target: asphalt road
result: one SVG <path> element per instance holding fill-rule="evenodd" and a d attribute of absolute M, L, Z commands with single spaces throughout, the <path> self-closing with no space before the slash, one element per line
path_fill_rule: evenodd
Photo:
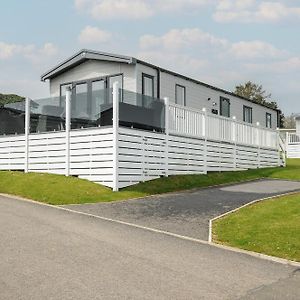
<path fill-rule="evenodd" d="M 26 299 L 30 300 L 53 299 L 225 299 L 299 299 L 300 295 L 299 273 L 295 267 L 272 262 L 206 245 L 103 220 L 35 203 L 7 198 L 2 196 L 0 200 L 0 299 Z"/>
<path fill-rule="evenodd" d="M 66 206 L 73 210 L 89 213 L 100 216 L 119 220 L 166 231 L 199 239 L 208 240 L 209 226 L 209 220 L 222 214 L 255 200 L 280 194 L 296 190 L 300 190 L 300 182 L 287 181 L 281 180 L 259 180 L 246 183 L 228 186 L 209 188 L 178 193 L 161 195 L 134 200 L 108 203 L 104 203 L 77 205 Z"/>

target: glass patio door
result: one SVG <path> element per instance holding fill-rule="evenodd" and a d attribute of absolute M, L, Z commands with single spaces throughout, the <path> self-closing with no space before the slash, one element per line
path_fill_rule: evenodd
<path fill-rule="evenodd" d="M 101 116 L 101 111 L 103 110 L 107 100 L 106 80 L 104 79 L 100 79 L 102 80 L 96 80 L 91 82 L 91 110 L 90 112 L 91 118 L 94 122 L 95 121 L 99 120 Z"/>

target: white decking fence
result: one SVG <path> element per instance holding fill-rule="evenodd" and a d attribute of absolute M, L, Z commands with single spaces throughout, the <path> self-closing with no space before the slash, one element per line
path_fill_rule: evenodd
<path fill-rule="evenodd" d="M 241 123 L 236 120 L 208 114 L 204 111 L 198 111 L 166 102 L 165 127 L 165 133 L 142 130 L 131 128 L 119 127 L 118 116 L 118 88 L 114 85 L 113 110 L 114 126 L 30 134 L 27 130 L 25 135 L 7 136 L 0 137 L 0 170 L 23 170 L 31 172 L 43 172 L 75 176 L 108 186 L 115 190 L 141 182 L 154 179 L 163 176 L 182 174 L 202 174 L 211 171 L 231 171 L 255 168 L 260 168 L 284 165 L 284 161 L 280 158 L 280 150 L 277 131 Z M 67 110 L 71 108 L 67 105 Z"/>
<path fill-rule="evenodd" d="M 286 147 L 287 157 L 290 158 L 300 158 L 300 136 L 295 133 L 291 133 L 287 132 L 286 135 Z"/>

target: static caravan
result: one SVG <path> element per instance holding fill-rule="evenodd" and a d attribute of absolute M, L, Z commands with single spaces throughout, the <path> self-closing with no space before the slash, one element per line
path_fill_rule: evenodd
<path fill-rule="evenodd" d="M 42 81 L 49 81 L 50 97 L 45 99 L 28 99 L 24 102 L 4 105 L 0 110 L 2 129 L 0 133 L 0 170 L 23 170 L 27 172 L 44 172 L 75 176 L 108 186 L 114 190 L 163 176 L 182 174 L 203 174 L 214 171 L 232 171 L 286 165 L 282 142 L 276 129 L 278 120 L 277 111 L 255 103 L 226 91 L 131 57 L 87 50 L 83 50 L 64 61 L 41 76 Z"/>
<path fill-rule="evenodd" d="M 167 96 L 172 103 L 199 110 L 206 108 L 208 112 L 214 114 L 230 118 L 235 117 L 239 121 L 254 124 L 258 123 L 263 127 L 276 129 L 278 126 L 278 112 L 264 105 L 260 105 L 232 93 L 224 90 L 167 70 L 138 59 L 131 57 L 87 50 L 81 50 L 81 51 L 47 72 L 41 76 L 42 81 L 49 80 L 50 88 L 50 93 L 52 97 L 63 97 L 67 87 L 73 86 L 73 96 L 87 94 L 89 98 L 85 102 L 87 105 L 83 108 L 81 100 L 73 104 L 73 112 L 78 111 L 89 114 L 93 101 L 97 93 L 100 95 L 106 88 L 112 88 L 113 83 L 117 81 L 121 89 L 127 91 L 154 98 L 163 99 Z M 111 99 L 99 96 L 102 100 L 110 103 Z"/>

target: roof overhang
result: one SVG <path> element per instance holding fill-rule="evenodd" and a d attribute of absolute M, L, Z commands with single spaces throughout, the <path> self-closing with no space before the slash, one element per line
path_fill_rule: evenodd
<path fill-rule="evenodd" d="M 89 50 L 83 49 L 74 55 L 53 68 L 48 71 L 41 76 L 42 81 L 53 78 L 82 63 L 88 60 L 95 60 L 115 62 L 129 64 L 136 64 L 136 58 L 121 55 L 117 55 L 108 53 Z"/>

